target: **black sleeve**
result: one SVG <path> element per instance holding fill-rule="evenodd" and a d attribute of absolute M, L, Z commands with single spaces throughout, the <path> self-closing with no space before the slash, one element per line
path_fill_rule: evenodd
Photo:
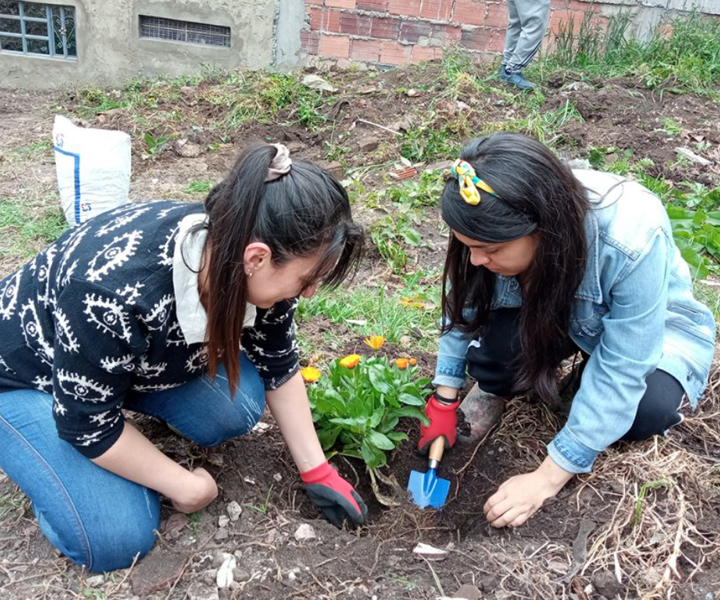
<path fill-rule="evenodd" d="M 262 309 L 258 308 L 254 326 L 244 329 L 241 341 L 244 350 L 249 359 L 257 369 L 259 374 L 264 381 L 266 390 L 273 390 L 279 388 L 299 370 L 298 351 L 293 320 L 294 313 L 298 303 L 297 299 L 281 301 L 269 309 Z"/>
<path fill-rule="evenodd" d="M 122 433 L 124 422 L 122 407 L 131 383 L 131 378 L 145 341 L 136 318 L 129 311 L 122 297 L 87 283 L 72 281 L 58 298 L 55 312 L 55 340 L 53 346 L 53 412 L 59 437 L 72 445 L 88 458 L 96 458 L 108 450 L 117 440 Z"/>

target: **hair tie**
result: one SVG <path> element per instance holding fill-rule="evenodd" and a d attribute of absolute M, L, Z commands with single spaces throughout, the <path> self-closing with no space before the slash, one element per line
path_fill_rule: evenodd
<path fill-rule="evenodd" d="M 482 199 L 479 190 L 484 191 L 494 196 L 499 197 L 490 185 L 478 177 L 473 167 L 465 160 L 457 159 L 448 170 L 444 171 L 444 175 L 453 177 L 459 182 L 460 194 L 468 205 L 478 205 Z"/>
<path fill-rule="evenodd" d="M 277 149 L 277 153 L 271 162 L 265 178 L 265 182 L 270 182 L 276 180 L 290 172 L 291 168 L 292 162 L 288 148 L 282 144 L 270 144 Z"/>

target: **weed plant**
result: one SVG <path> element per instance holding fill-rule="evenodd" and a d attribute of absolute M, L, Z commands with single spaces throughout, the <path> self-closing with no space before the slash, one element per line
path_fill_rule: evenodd
<path fill-rule="evenodd" d="M 720 82 L 720 21 L 696 13 L 663 21 L 656 26 L 648 39 L 644 41 L 631 37 L 631 21 L 629 13 L 619 13 L 608 20 L 607 27 L 601 27 L 593 13 L 587 12 L 579 25 L 573 21 L 561 23 L 554 39 L 554 49 L 544 60 L 540 61 L 532 68 L 545 77 L 558 70 L 569 69 L 588 75 L 608 77 L 627 76 L 639 76 L 647 88 L 654 89 L 661 87 L 717 95 L 717 87 Z"/>

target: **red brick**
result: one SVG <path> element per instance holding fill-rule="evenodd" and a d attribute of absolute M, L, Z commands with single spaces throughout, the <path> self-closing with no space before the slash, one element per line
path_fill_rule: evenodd
<path fill-rule="evenodd" d="M 420 7 L 420 0 L 388 0 L 388 13 L 414 17 L 419 15 Z"/>
<path fill-rule="evenodd" d="M 427 22 L 415 21 L 405 21 L 400 25 L 399 40 L 411 44 L 417 44 L 422 38 L 429 39 L 433 33 L 433 25 Z"/>
<path fill-rule="evenodd" d="M 422 0 L 421 6 L 420 15 L 423 18 L 446 21 L 449 20 L 452 10 L 452 0 Z"/>
<path fill-rule="evenodd" d="M 406 64 L 411 61 L 412 47 L 394 42 L 383 41 L 381 47 L 381 53 L 380 62 L 386 64 Z"/>
<path fill-rule="evenodd" d="M 487 50 L 491 52 L 502 53 L 504 49 L 506 37 L 504 32 L 501 32 L 497 30 L 493 30 L 490 39 Z"/>
<path fill-rule="evenodd" d="M 551 0 L 551 10 L 568 10 L 570 5 L 570 0 Z"/>
<path fill-rule="evenodd" d="M 485 17 L 484 26 L 489 27 L 507 29 L 508 23 L 508 15 L 505 1 L 501 3 L 491 3 L 487 4 L 487 9 Z"/>
<path fill-rule="evenodd" d="M 553 10 L 550 15 L 549 30 L 554 33 L 559 32 L 561 23 L 565 31 L 567 31 L 569 26 L 571 23 L 571 13 L 566 10 Z"/>
<path fill-rule="evenodd" d="M 462 30 L 460 26 L 446 25 L 434 25 L 432 37 L 442 41 L 444 45 L 460 41 L 462 33 Z"/>
<path fill-rule="evenodd" d="M 424 47 L 415 45 L 412 50 L 412 62 L 417 63 L 425 61 L 437 60 L 441 60 L 443 55 L 443 49 L 438 47 Z"/>
<path fill-rule="evenodd" d="M 480 26 L 484 25 L 485 15 L 485 3 L 477 0 L 455 0 L 454 9 L 452 19 L 453 22 L 457 22 L 468 25 L 476 25 Z"/>
<path fill-rule="evenodd" d="M 357 8 L 361 10 L 373 11 L 378 12 L 386 12 L 387 8 L 388 0 L 357 0 Z"/>
<path fill-rule="evenodd" d="M 370 37 L 391 40 L 396 40 L 400 33 L 400 19 L 394 18 L 385 18 L 373 17 Z"/>
<path fill-rule="evenodd" d="M 355 9 L 356 5 L 356 0 L 325 0 L 325 6 L 329 7 L 333 7 L 347 9 Z"/>
<path fill-rule="evenodd" d="M 306 0 L 306 4 L 311 5 L 323 6 L 323 0 Z"/>
<path fill-rule="evenodd" d="M 322 56 L 336 58 L 349 58 L 350 38 L 345 36 L 336 36 L 322 35 L 320 39 L 318 52 Z"/>
<path fill-rule="evenodd" d="M 310 19 L 310 29 L 314 31 L 322 30 L 323 26 L 323 9 L 311 7 L 308 12 Z"/>
<path fill-rule="evenodd" d="M 382 42 L 378 40 L 353 40 L 352 43 L 350 57 L 355 60 L 361 61 L 378 62 L 380 57 L 381 46 Z"/>
<path fill-rule="evenodd" d="M 483 28 L 479 28 L 472 30 L 464 30 L 462 33 L 461 44 L 468 49 L 473 50 L 487 51 L 491 41 L 491 30 Z"/>
<path fill-rule="evenodd" d="M 349 34 L 347 35 L 369 37 L 371 34 L 371 25 L 372 19 L 369 17 L 355 14 L 343 11 L 340 17 L 340 33 Z"/>
<path fill-rule="evenodd" d="M 320 37 L 318 33 L 306 30 L 302 30 L 300 35 L 302 48 L 309 54 L 314 55 L 318 55 L 319 37 Z"/>
<path fill-rule="evenodd" d="M 327 8 L 324 12 L 323 25 L 323 30 L 327 32 L 338 33 L 340 32 L 340 22 L 341 16 L 343 12 L 339 10 L 327 10 Z"/>
<path fill-rule="evenodd" d="M 585 2 L 581 2 L 577 0 L 571 0 L 569 8 L 574 11 L 578 11 L 583 13 L 590 12 L 597 13 L 599 10 L 599 5 L 594 3 Z"/>

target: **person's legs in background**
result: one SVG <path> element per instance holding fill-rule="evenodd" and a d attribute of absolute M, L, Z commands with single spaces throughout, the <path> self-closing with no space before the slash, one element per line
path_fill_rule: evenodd
<path fill-rule="evenodd" d="M 550 6 L 550 0 L 508 0 L 509 25 L 505 51 L 503 59 L 504 67 L 500 73 L 501 79 L 518 88 L 523 90 L 535 88 L 535 84 L 531 83 L 523 76 L 522 71 L 527 67 L 539 50 L 549 22 Z M 520 22 L 520 32 L 515 40 L 516 19 Z M 510 41 L 514 41 L 512 48 L 508 48 Z M 514 28 L 511 35 L 511 26 Z"/>

